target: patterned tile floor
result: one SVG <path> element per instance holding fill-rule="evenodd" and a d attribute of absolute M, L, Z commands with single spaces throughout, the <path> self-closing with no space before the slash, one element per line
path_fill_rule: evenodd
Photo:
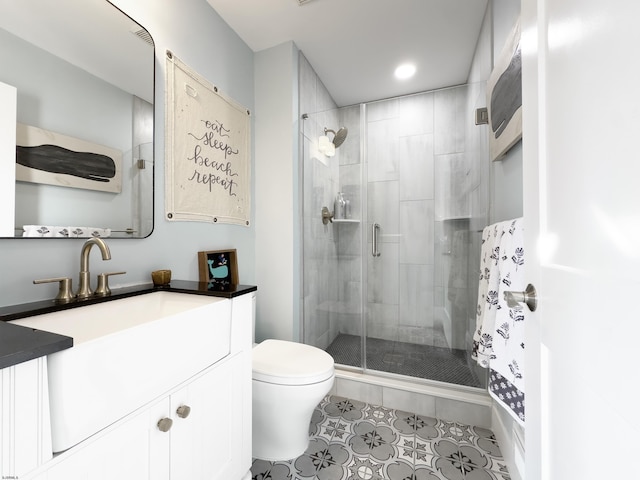
<path fill-rule="evenodd" d="M 451 422 L 368 404 L 336 396 L 327 396 L 315 410 L 310 427 L 311 440 L 307 451 L 298 458 L 287 461 L 273 462 L 254 460 L 251 471 L 253 480 L 304 480 L 308 479 L 329 480 L 510 480 L 505 464 L 493 433 L 487 429 Z"/>

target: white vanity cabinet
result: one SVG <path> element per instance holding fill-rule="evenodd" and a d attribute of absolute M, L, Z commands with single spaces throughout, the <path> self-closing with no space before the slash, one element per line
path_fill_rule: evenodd
<path fill-rule="evenodd" d="M 237 354 L 220 362 L 194 378 L 185 385 L 156 402 L 62 454 L 52 467 L 34 478 L 41 480 L 96 479 L 153 480 L 206 479 L 241 479 L 250 467 L 243 455 L 242 420 L 243 374 L 244 354 Z M 160 431 L 159 422 L 171 423 L 167 431 Z"/>
<path fill-rule="evenodd" d="M 71 448 L 57 455 L 48 463 L 26 476 L 20 476 L 21 480 L 115 479 L 124 480 L 239 480 L 247 477 L 251 464 L 251 336 L 254 293 L 231 298 L 231 333 L 227 331 L 230 353 L 220 360 L 175 386 L 164 394 Z M 162 375 L 159 370 L 148 375 Z"/>
<path fill-rule="evenodd" d="M 243 423 L 242 392 L 242 374 L 244 359 L 239 355 L 225 361 L 219 366 L 172 395 L 170 401 L 170 410 L 173 420 L 172 428 L 167 433 L 170 438 L 170 476 L 160 476 L 156 478 L 187 479 L 239 479 L 247 472 L 238 469 L 242 462 Z M 187 418 L 181 418 L 181 409 L 190 408 Z"/>
<path fill-rule="evenodd" d="M 12 366 L 0 370 L 0 479 L 18 479 L 52 458 L 52 450 L 50 426 L 47 381 L 47 365 L 45 356 Z"/>

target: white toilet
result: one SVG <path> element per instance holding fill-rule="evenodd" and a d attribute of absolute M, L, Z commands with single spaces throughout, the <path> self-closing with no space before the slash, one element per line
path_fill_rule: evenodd
<path fill-rule="evenodd" d="M 334 381 L 334 360 L 330 355 L 316 347 L 293 342 L 269 339 L 255 346 L 252 353 L 253 421 L 252 457 L 272 461 L 290 460 L 303 454 L 309 443 L 309 426 L 314 409 L 330 390 Z"/>

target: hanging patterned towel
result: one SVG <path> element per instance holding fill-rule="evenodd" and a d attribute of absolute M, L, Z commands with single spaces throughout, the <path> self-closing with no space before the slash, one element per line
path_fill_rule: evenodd
<path fill-rule="evenodd" d="M 505 291 L 513 291 L 522 292 L 526 289 L 524 244 L 523 233 L 523 219 L 512 220 L 505 231 L 500 244 L 500 258 L 498 264 L 500 275 L 498 294 L 498 305 L 495 318 L 495 333 L 493 337 L 493 354 L 490 364 L 489 392 L 520 424 L 524 425 L 525 415 L 525 392 L 524 385 L 525 381 L 524 362 L 525 319 L 528 312 L 527 308 L 520 304 L 510 308 L 504 298 Z"/>
<path fill-rule="evenodd" d="M 498 306 L 498 292 L 500 276 L 499 268 L 500 246 L 505 230 L 509 226 L 509 222 L 502 222 L 485 227 L 483 231 L 482 240 L 478 300 L 476 316 L 476 329 L 474 333 L 472 356 L 483 367 L 488 369 L 493 353 L 493 342 L 495 319 Z"/>
<path fill-rule="evenodd" d="M 526 313 L 521 305 L 510 308 L 504 299 L 504 291 L 525 291 L 524 267 L 523 221 L 521 218 L 488 226 L 483 230 L 476 324 L 474 335 L 472 355 L 480 365 L 490 370 L 489 392 L 519 423 L 524 424 L 524 323 Z"/>

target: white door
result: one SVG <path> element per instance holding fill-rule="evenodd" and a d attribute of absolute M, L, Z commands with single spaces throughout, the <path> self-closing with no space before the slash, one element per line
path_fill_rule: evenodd
<path fill-rule="evenodd" d="M 636 0 L 522 0 L 524 151 L 524 213 L 528 252 L 538 251 L 527 273 L 538 291 L 539 310 L 531 316 L 527 339 L 528 362 L 526 447 L 527 479 L 613 479 L 640 478 L 640 398 L 639 340 L 640 254 L 640 58 L 636 50 L 640 44 L 640 2 Z"/>

